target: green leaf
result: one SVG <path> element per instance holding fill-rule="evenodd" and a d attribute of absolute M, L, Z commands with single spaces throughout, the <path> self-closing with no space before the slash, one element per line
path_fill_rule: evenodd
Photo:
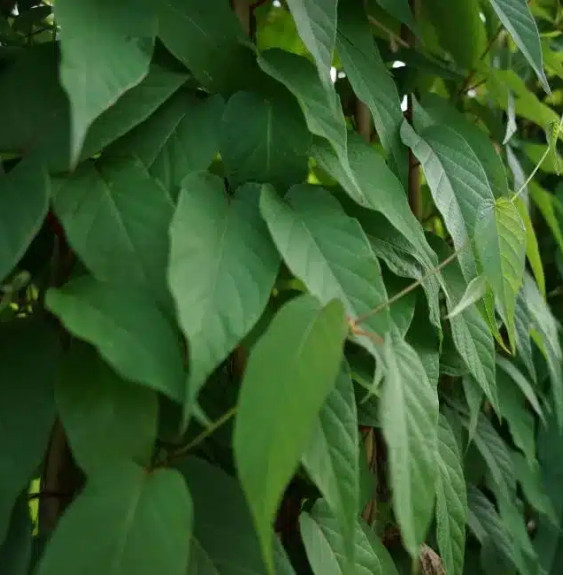
<path fill-rule="evenodd" d="M 487 282 L 484 276 L 477 276 L 469 282 L 462 297 L 452 310 L 446 317 L 446 319 L 452 319 L 481 299 L 482 299 L 487 288 Z"/>
<path fill-rule="evenodd" d="M 208 173 L 192 173 L 184 180 L 177 207 L 170 230 L 171 248 L 168 278 L 178 311 L 179 323 L 189 343 L 189 380 L 184 401 L 186 409 L 191 405 L 208 376 L 228 355 L 257 322 L 267 304 L 279 266 L 279 257 L 268 235 L 267 229 L 260 216 L 258 205 L 260 186 L 249 184 L 237 190 L 233 197 L 227 196 L 222 179 Z"/>
<path fill-rule="evenodd" d="M 429 381 L 418 355 L 405 341 L 395 337 L 387 336 L 384 349 L 385 377 L 380 399 L 380 416 L 384 436 L 388 447 L 390 472 L 390 484 L 393 490 L 393 506 L 400 528 L 405 547 L 414 558 L 418 557 L 420 543 L 424 542 L 434 507 L 437 453 L 438 399 L 436 388 Z"/>
<path fill-rule="evenodd" d="M 303 512 L 299 518 L 300 528 L 308 559 L 315 575 L 342 575 L 352 572 L 369 573 L 375 575 L 397 575 L 397 570 L 387 550 L 371 529 L 359 519 L 355 521 L 355 554 L 357 558 L 355 564 L 355 570 L 349 571 L 345 562 L 345 543 L 338 529 L 338 522 L 331 513 L 330 508 L 324 500 L 318 500 L 312 509 L 310 514 Z"/>
<path fill-rule="evenodd" d="M 559 122 L 554 121 L 550 122 L 546 128 L 546 134 L 551 157 L 554 166 L 555 172 L 558 176 L 560 173 L 560 160 L 557 149 L 557 144 L 559 139 L 562 132 L 563 120 L 563 115 Z"/>
<path fill-rule="evenodd" d="M 104 573 L 117 575 L 166 573 L 172 575 L 184 575 L 187 569 L 192 515 L 191 499 L 183 479 L 177 471 L 168 469 L 159 469 L 150 472 L 131 463 L 123 463 L 100 470 L 90 477 L 85 488 L 65 513 L 48 545 L 38 570 L 38 575 L 60 575 L 64 573 L 81 573 L 85 575 Z"/>
<path fill-rule="evenodd" d="M 461 575 L 463 571 L 465 544 L 465 527 L 468 514 L 466 488 L 460 452 L 455 438 L 446 418 L 442 414 L 439 419 L 438 436 L 438 470 L 436 486 L 436 510 L 437 534 L 440 553 L 446 572 L 450 575 Z"/>
<path fill-rule="evenodd" d="M 157 432 L 158 403 L 156 394 L 151 390 L 122 380 L 98 355 L 94 349 L 77 341 L 66 355 L 55 389 L 58 412 L 72 449 L 73 457 L 83 470 L 90 474 L 101 468 L 123 460 L 133 460 L 140 464 L 148 464 Z"/>
<path fill-rule="evenodd" d="M 396 19 L 410 28 L 411 30 L 416 31 L 416 23 L 410 8 L 408 0 L 376 0 L 378 5 Z"/>
<path fill-rule="evenodd" d="M 538 242 L 532 222 L 526 204 L 522 198 L 519 197 L 512 200 L 517 209 L 526 229 L 526 256 L 531 268 L 541 293 L 544 298 L 546 294 L 545 277 L 543 266 L 539 250 Z"/>
<path fill-rule="evenodd" d="M 162 393 L 176 401 L 183 400 L 183 379 L 182 358 L 178 336 L 167 319 L 148 296 L 136 290 L 98 282 L 89 277 L 81 277 L 58 289 L 51 289 L 47 292 L 46 307 L 60 319 L 63 324 L 72 334 L 96 346 L 104 359 L 125 379 L 142 384 Z"/>
<path fill-rule="evenodd" d="M 30 565 L 32 546 L 32 537 L 33 527 L 30 515 L 30 510 L 27 491 L 23 491 L 16 503 L 12 512 L 10 524 L 6 539 L 0 546 L 0 564 L 4 573 L 11 575 L 28 575 L 30 572 Z"/>
<path fill-rule="evenodd" d="M 34 472 L 41 463 L 49 438 L 55 415 L 53 391 L 59 354 L 58 336 L 45 325 L 24 320 L 18 320 L 0 325 L 0 345 L 2 361 L 0 361 L 0 419 L 2 426 L 0 437 L 0 446 L 2 453 L 0 468 L 0 544 L 5 539 L 15 502 L 21 491 L 27 488 Z"/>
<path fill-rule="evenodd" d="M 462 378 L 462 384 L 467 405 L 469 411 L 468 432 L 468 446 L 473 440 L 476 432 L 482 405 L 484 393 L 479 385 L 472 376 L 468 375 Z"/>
<path fill-rule="evenodd" d="M 350 566 L 354 564 L 355 542 L 354 538 L 357 510 L 359 503 L 359 464 L 358 423 L 353 385 L 348 365 L 344 363 L 337 380 L 336 386 L 329 395 L 322 408 L 308 448 L 302 456 L 301 461 L 308 473 L 319 489 L 337 520 L 344 542 L 344 554 Z"/>
<path fill-rule="evenodd" d="M 389 160 L 394 172 L 399 178 L 403 186 L 407 187 L 408 165 L 408 154 L 400 139 L 400 129 L 403 119 L 398 92 L 394 82 L 379 53 L 373 38 L 366 15 L 360 3 L 353 0 L 340 0 L 337 43 L 337 50 L 347 76 L 356 95 L 369 107 L 377 133 L 385 149 L 389 155 Z M 407 14 L 411 14 L 407 5 Z"/>
<path fill-rule="evenodd" d="M 278 249 L 291 271 L 304 282 L 310 292 L 325 304 L 337 297 L 343 302 L 347 315 L 352 318 L 358 317 L 384 303 L 387 299 L 379 265 L 359 224 L 356 220 L 347 216 L 337 201 L 323 188 L 305 185 L 299 185 L 293 187 L 283 200 L 269 187 L 263 189 L 260 205 L 261 211 Z M 373 351 L 375 342 L 391 328 L 388 308 L 363 320 L 359 327 L 367 333 L 358 337 L 358 341 Z"/>
<path fill-rule="evenodd" d="M 250 181 L 266 183 L 285 189 L 291 185 L 305 180 L 307 175 L 307 158 L 310 141 L 310 137 L 300 109 L 293 98 L 281 94 L 275 97 L 266 98 L 258 94 L 246 92 L 238 92 L 228 101 L 223 118 L 221 132 L 221 155 L 231 182 L 236 185 Z"/>
<path fill-rule="evenodd" d="M 223 99 L 218 94 L 199 101 L 182 89 L 145 121 L 129 132 L 106 151 L 107 155 L 130 156 L 137 156 L 148 169 L 151 175 L 162 183 L 169 193 L 175 192 L 182 180 L 189 172 L 207 169 L 219 150 L 219 141 L 220 123 L 224 108 Z"/>
<path fill-rule="evenodd" d="M 516 344 L 518 356 L 522 361 L 531 377 L 534 382 L 536 381 L 536 371 L 534 362 L 530 331 L 531 324 L 529 311 L 524 296 L 524 290 L 522 289 L 517 296 L 515 315 L 516 339 Z"/>
<path fill-rule="evenodd" d="M 85 162 L 68 178 L 55 180 L 53 199 L 54 209 L 63 226 L 70 245 L 76 252 L 93 275 L 99 280 L 144 289 L 152 293 L 162 304 L 167 304 L 170 299 L 166 283 L 166 270 L 169 250 L 168 231 L 174 208 L 172 202 L 163 188 L 151 178 L 139 160 L 115 159 L 97 163 Z"/>
<path fill-rule="evenodd" d="M 302 296 L 287 304 L 277 313 L 266 332 L 254 347 L 247 365 L 238 402 L 238 412 L 234 433 L 234 450 L 238 471 L 256 526 L 266 564 L 270 573 L 273 568 L 271 525 L 283 493 L 309 443 L 323 404 L 334 385 L 341 365 L 346 326 L 343 307 L 339 302 L 332 301 L 322 309 L 312 296 Z M 292 434 L 287 433 L 287 424 L 292 421 Z M 297 394 L 300 401 L 293 401 Z"/>
<path fill-rule="evenodd" d="M 50 187 L 47 175 L 43 169 L 36 161 L 24 159 L 11 171 L 7 174 L 0 173 L 0 226 L 2 230 L 0 238 L 0 282 L 5 279 L 18 263 L 42 225 L 48 210 L 48 202 Z"/>
<path fill-rule="evenodd" d="M 485 276 L 491 285 L 498 303 L 500 313 L 507 328 L 509 338 L 513 351 L 515 347 L 515 332 L 514 317 L 517 294 L 522 284 L 525 264 L 526 231 L 517 209 L 511 201 L 505 198 L 499 198 L 493 203 L 489 203 L 482 206 L 475 225 L 475 245 Z"/>
<path fill-rule="evenodd" d="M 560 209 L 558 205 L 559 201 L 555 196 L 537 184 L 537 183 L 533 181 L 529 183 L 530 197 L 539 210 L 544 218 L 556 241 L 562 253 L 563 253 L 563 235 L 557 215 L 556 208 Z"/>
<path fill-rule="evenodd" d="M 523 146 L 523 150 L 526 155 L 534 165 L 540 165 L 540 171 L 551 174 L 557 174 L 556 168 L 563 160 L 559 154 L 555 158 L 552 150 L 549 151 L 547 156 L 543 157 L 549 146 L 529 142 L 525 142 Z M 547 123 L 553 124 L 558 123 L 554 120 L 552 120 Z M 544 157 L 543 161 L 540 160 Z"/>
<path fill-rule="evenodd" d="M 140 83 L 148 72 L 157 25 L 156 17 L 149 3 L 117 2 L 110 0 L 87 0 L 79 5 L 71 0 L 60 0 L 55 7 L 55 13 L 60 32 L 62 59 L 60 68 L 61 82 L 67 93 L 71 104 L 71 164 L 78 160 L 87 131 L 94 120 L 128 90 Z"/>
<path fill-rule="evenodd" d="M 551 93 L 543 68 L 543 64 L 542 53 L 538 29 L 535 21 L 530 11 L 526 0 L 490 0 L 495 11 L 500 20 L 510 33 L 515 43 L 522 52 L 534 70 L 543 87 L 548 94 Z"/>
<path fill-rule="evenodd" d="M 236 480 L 217 467 L 201 459 L 190 458 L 180 464 L 179 469 L 188 483 L 193 502 L 195 520 L 188 573 L 202 575 L 229 575 L 233 573 L 252 573 L 256 575 L 268 575 L 262 555 L 259 542 L 243 492 Z M 294 575 L 294 572 L 284 552 L 280 542 L 275 540 L 274 559 L 277 573 L 281 575 Z"/>
<path fill-rule="evenodd" d="M 413 318 L 406 336 L 406 341 L 414 348 L 422 363 L 429 380 L 433 386 L 437 386 L 439 378 L 439 359 L 441 343 L 441 338 L 440 331 L 432 324 L 428 322 L 428 312 L 427 307 L 418 297 Z"/>
<path fill-rule="evenodd" d="M 528 502 L 539 512 L 546 515 L 552 522 L 557 527 L 559 522 L 552 504 L 545 490 L 541 475 L 541 468 L 537 461 L 531 462 L 526 459 L 521 453 L 513 452 L 512 455 L 513 466 L 519 483 Z"/>
<path fill-rule="evenodd" d="M 234 12 L 229 5 L 221 0 L 163 0 L 158 3 L 158 35 L 168 50 L 189 69 L 196 79 L 212 93 L 230 94 L 246 87 L 245 85 L 254 80 L 257 70 L 255 57 L 248 45 L 248 41 Z"/>
<path fill-rule="evenodd" d="M 331 90 L 332 86 L 330 75 L 330 71 L 336 39 L 337 15 L 337 0 L 288 0 L 288 5 L 293 17 L 300 36 L 315 61 L 321 81 Z"/>
<path fill-rule="evenodd" d="M 514 97 L 511 91 L 508 92 L 507 114 L 508 115 L 505 135 L 502 144 L 505 145 L 509 142 L 513 135 L 517 132 L 518 128 L 516 122 L 514 104 Z"/>

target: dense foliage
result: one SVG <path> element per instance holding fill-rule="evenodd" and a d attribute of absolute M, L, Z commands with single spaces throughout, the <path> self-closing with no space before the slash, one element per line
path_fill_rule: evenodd
<path fill-rule="evenodd" d="M 563 307 L 563 186 L 558 176 L 563 104 L 563 12 L 557 0 L 278 0 L 249 3 L 243 0 L 1 0 L 0 9 L 0 574 L 85 575 L 399 574 L 419 570 L 426 574 L 556 575 L 563 559 L 563 370 L 559 318 Z"/>

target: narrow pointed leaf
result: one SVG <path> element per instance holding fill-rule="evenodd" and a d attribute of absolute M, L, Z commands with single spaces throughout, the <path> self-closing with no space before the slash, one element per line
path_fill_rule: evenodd
<path fill-rule="evenodd" d="M 522 52 L 534 70 L 546 92 L 550 93 L 550 89 L 543 68 L 543 64 L 542 53 L 539 34 L 537 26 L 528 6 L 526 0 L 490 0 L 495 11 L 500 20 L 510 33 L 515 43 Z"/>
<path fill-rule="evenodd" d="M 131 463 L 125 463 L 106 468 L 91 476 L 84 490 L 77 498 L 61 520 L 47 548 L 38 570 L 38 575 L 59 575 L 64 572 L 94 575 L 100 572 L 117 575 L 127 575 L 134 572 L 140 575 L 152 575 L 158 572 L 174 575 L 184 575 L 187 569 L 192 518 L 191 499 L 183 479 L 177 471 L 168 469 L 159 469 L 149 472 Z"/>
<path fill-rule="evenodd" d="M 179 338 L 169 322 L 150 297 L 141 292 L 98 282 L 90 277 L 81 277 L 67 284 L 62 288 L 49 290 L 46 297 L 46 306 L 63 324 L 71 333 L 97 347 L 101 355 L 121 376 L 130 381 L 137 382 L 162 393 L 174 400 L 181 401 L 183 397 L 183 372 Z"/>
<path fill-rule="evenodd" d="M 202 172 L 189 175 L 184 181 L 170 231 L 171 249 L 168 278 L 178 312 L 180 325 L 189 342 L 190 369 L 186 401 L 186 408 L 193 403 L 201 386 L 219 363 L 223 361 L 255 324 L 266 306 L 279 266 L 279 258 L 258 210 L 260 186 L 250 184 L 238 189 L 231 199 L 225 193 L 223 180 L 216 176 Z"/>
<path fill-rule="evenodd" d="M 138 84 L 148 72 L 157 25 L 156 15 L 149 2 L 142 2 L 140 6 L 131 1 L 117 2 L 110 0 L 87 0 L 79 5 L 71 0 L 62 0 L 56 4 L 55 15 L 61 30 L 60 36 L 62 53 L 61 72 L 61 82 L 69 97 L 71 108 L 71 160 L 73 164 L 78 159 L 88 129 L 94 120 L 128 90 Z"/>
<path fill-rule="evenodd" d="M 466 488 L 460 452 L 455 438 L 445 416 L 440 416 L 438 431 L 438 470 L 436 488 L 437 499 L 436 508 L 437 534 L 440 554 L 446 570 L 449 575 L 461 575 L 463 571 L 465 546 L 465 527 L 468 515 Z"/>
<path fill-rule="evenodd" d="M 388 336 L 384 349 L 385 377 L 380 400 L 380 415 L 384 437 L 388 446 L 391 484 L 393 489 L 393 505 L 405 546 L 413 557 L 418 557 L 419 546 L 425 539 L 434 506 L 437 453 L 438 402 L 437 391 L 431 384 L 416 353 L 405 341 Z"/>
<path fill-rule="evenodd" d="M 482 298 L 487 288 L 487 282 L 484 276 L 477 276 L 468 284 L 462 297 L 452 310 L 446 317 L 446 319 L 452 319 L 467 308 L 471 306 Z"/>
<path fill-rule="evenodd" d="M 353 385 L 348 365 L 344 363 L 334 388 L 323 405 L 310 445 L 302 457 L 302 463 L 322 494 L 339 524 L 339 530 L 343 535 L 345 557 L 351 566 L 354 562 L 355 544 L 354 536 L 359 496 L 359 467 L 358 422 Z"/>

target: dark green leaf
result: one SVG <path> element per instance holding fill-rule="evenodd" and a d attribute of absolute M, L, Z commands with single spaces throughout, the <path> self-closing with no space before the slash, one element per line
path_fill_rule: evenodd
<path fill-rule="evenodd" d="M 283 307 L 274 318 L 267 331 L 255 346 L 248 362 L 241 388 L 234 434 L 234 450 L 239 476 L 253 515 L 265 560 L 269 570 L 273 568 L 271 524 L 285 488 L 310 440 L 322 406 L 335 383 L 342 359 L 342 350 L 346 329 L 343 306 L 338 302 L 332 301 L 322 309 L 312 296 L 301 296 Z M 292 422 L 292 434 L 287 433 L 287 422 Z M 297 393 L 300 401 L 293 401 Z"/>
<path fill-rule="evenodd" d="M 8 575 L 28 575 L 30 572 L 30 565 L 32 545 L 32 534 L 33 528 L 30 515 L 30 511 L 27 490 L 21 494 L 13 509 L 9 528 L 6 539 L 0 546 L 0 564 L 2 567 L 2 571 Z"/>

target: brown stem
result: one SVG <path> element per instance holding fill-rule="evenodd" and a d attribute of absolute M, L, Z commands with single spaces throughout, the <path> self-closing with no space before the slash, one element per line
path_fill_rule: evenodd
<path fill-rule="evenodd" d="M 246 35 L 250 37 L 251 23 L 251 16 L 252 8 L 248 0 L 232 0 L 232 7 L 240 22 Z"/>

